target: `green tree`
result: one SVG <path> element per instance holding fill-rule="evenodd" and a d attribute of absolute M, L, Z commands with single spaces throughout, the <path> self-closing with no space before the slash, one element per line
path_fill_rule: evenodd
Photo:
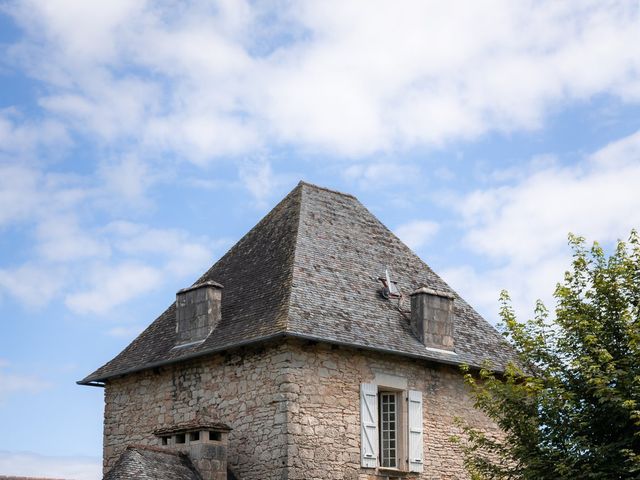
<path fill-rule="evenodd" d="M 478 373 L 466 370 L 466 378 L 476 405 L 500 426 L 505 435 L 500 439 L 489 436 L 461 422 L 463 434 L 454 439 L 464 450 L 465 464 L 473 479 L 554 479 L 619 479 L 640 478 L 640 241 L 636 231 L 632 231 L 628 242 L 619 241 L 614 253 L 608 257 L 597 243 L 587 249 L 583 238 L 570 235 L 569 242 L 574 252 L 572 270 L 565 273 L 564 281 L 558 284 L 554 294 L 557 304 L 554 318 L 550 319 L 542 302 L 537 303 L 534 318 L 526 322 L 516 320 L 507 292 L 501 294 L 501 330 L 516 352 L 519 362 L 508 366 L 504 373 L 494 373 L 489 366 Z"/>

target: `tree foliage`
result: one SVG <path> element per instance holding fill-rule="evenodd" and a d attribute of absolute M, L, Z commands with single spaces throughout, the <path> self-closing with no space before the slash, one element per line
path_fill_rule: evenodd
<path fill-rule="evenodd" d="M 518 365 L 512 364 L 500 375 L 487 367 L 477 374 L 466 370 L 466 379 L 471 388 L 477 406 L 500 426 L 505 435 L 500 439 L 492 438 L 462 422 L 463 433 L 457 440 L 464 451 L 466 466 L 473 479 L 573 479 L 617 479 L 640 478 L 640 241 L 637 233 L 633 230 L 628 242 L 619 241 L 614 252 L 608 257 L 597 243 L 588 249 L 583 238 L 570 235 L 569 242 L 574 252 L 572 268 L 555 290 L 556 305 L 555 318 L 551 319 L 543 304 L 538 302 L 533 319 L 523 323 L 516 320 L 507 292 L 501 294 L 502 332 L 514 348 L 519 359 Z"/>

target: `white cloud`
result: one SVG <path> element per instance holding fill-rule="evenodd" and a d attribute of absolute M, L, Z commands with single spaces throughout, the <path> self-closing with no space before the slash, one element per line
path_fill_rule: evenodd
<path fill-rule="evenodd" d="M 118 2 L 98 8 L 87 8 L 84 3 L 67 0 L 56 2 L 28 2 L 9 9 L 28 33 L 21 43 L 10 49 L 11 57 L 50 87 L 40 102 L 52 116 L 104 141 L 126 140 L 150 154 L 170 153 L 202 165 L 216 157 L 260 151 L 267 144 L 284 144 L 354 156 L 398 148 L 439 145 L 450 140 L 473 138 L 493 130 L 508 131 L 539 127 L 548 110 L 568 101 L 587 100 L 598 94 L 612 94 L 629 103 L 640 100 L 640 47 L 637 38 L 638 7 L 636 2 L 594 1 L 571 3 L 496 0 L 488 3 L 409 1 L 400 3 L 382 0 L 362 4 L 338 1 L 286 3 L 276 15 L 265 13 L 265 7 L 244 2 L 190 2 L 188 9 L 155 2 Z"/>
<path fill-rule="evenodd" d="M 174 251 L 166 265 L 166 275 L 182 278 L 208 268 L 213 262 L 211 250 L 207 246 L 191 241 L 185 241 Z"/>
<path fill-rule="evenodd" d="M 46 173 L 42 170 L 37 168 L 18 164 L 0 164 L 0 216 L 0 227 L 5 227 L 17 223 L 24 223 L 49 217 L 50 215 L 68 211 L 87 199 L 91 195 L 91 191 L 78 176 L 53 173 Z"/>
<path fill-rule="evenodd" d="M 640 131 L 606 147 L 578 165 L 569 167 L 553 166 L 541 169 L 513 185 L 475 191 L 466 197 L 459 208 L 469 227 L 466 237 L 467 245 L 476 252 L 498 258 L 505 257 L 524 265 L 535 264 L 539 258 L 555 252 L 559 245 L 565 244 L 567 232 L 572 232 L 605 242 L 626 236 L 632 228 L 640 225 L 640 198 L 637 187 L 640 183 Z"/>
<path fill-rule="evenodd" d="M 40 255 L 49 262 L 67 262 L 91 258 L 108 257 L 110 253 L 110 247 L 107 243 L 81 228 L 78 224 L 77 219 L 70 215 L 48 217 L 37 225 L 37 249 Z"/>
<path fill-rule="evenodd" d="M 70 141 L 67 130 L 61 122 L 49 119 L 39 121 L 27 119 L 16 108 L 0 109 L 0 154 L 25 159 L 30 159 L 35 156 L 39 149 L 46 148 L 49 155 L 55 156 L 61 153 L 70 145 Z M 52 155 L 51 151 L 56 152 Z"/>
<path fill-rule="evenodd" d="M 419 220 L 415 220 L 399 226 L 395 230 L 395 234 L 406 244 L 413 249 L 417 249 L 423 246 L 431 240 L 439 230 L 439 224 L 433 221 Z"/>
<path fill-rule="evenodd" d="M 638 132 L 620 140 L 611 143 L 592 155 L 590 159 L 595 167 L 611 170 L 614 170 L 618 168 L 623 169 L 627 167 L 636 166 L 640 163 L 640 129 Z"/>
<path fill-rule="evenodd" d="M 227 244 L 226 240 L 211 243 L 210 240 L 193 238 L 184 231 L 172 229 L 156 229 L 143 225 L 123 221 L 114 222 L 106 227 L 106 231 L 112 235 L 114 246 L 120 251 L 133 257 L 138 257 L 149 254 L 161 256 L 167 260 L 163 267 L 167 275 L 182 277 L 192 274 L 207 265 L 212 259 L 211 247 L 217 247 Z"/>
<path fill-rule="evenodd" d="M 162 283 L 162 272 L 155 268 L 139 263 L 127 262 L 122 264 L 112 265 L 101 265 L 93 267 L 91 274 L 89 289 L 76 291 L 68 294 L 65 299 L 66 306 L 78 314 L 94 314 L 103 315 L 115 306 L 130 300 L 135 297 L 155 289 Z"/>
<path fill-rule="evenodd" d="M 390 161 L 379 160 L 371 163 L 357 163 L 350 166 L 345 169 L 343 175 L 348 180 L 357 182 L 360 188 L 366 189 L 375 188 L 383 188 L 395 185 L 406 185 L 415 182 L 420 175 L 419 168 L 413 164 Z"/>
<path fill-rule="evenodd" d="M 80 280 L 66 286 L 65 305 L 76 313 L 85 315 L 92 314 L 104 315 L 114 308 L 133 299 L 156 289 L 171 279 L 182 278 L 198 273 L 212 261 L 212 249 L 228 244 L 226 240 L 212 242 L 205 238 L 194 238 L 183 231 L 172 229 L 156 229 L 140 224 L 119 220 L 108 225 L 99 232 L 101 241 L 110 246 L 114 253 L 110 263 L 100 262 L 89 263 L 84 266 L 89 272 L 81 276 Z"/>
<path fill-rule="evenodd" d="M 93 73 L 88 77 L 81 77 L 77 80 L 84 81 L 85 91 L 79 94 L 62 93 L 58 95 L 50 95 L 40 99 L 40 104 L 44 109 L 55 117 L 65 119 L 77 132 L 84 132 L 103 141 L 114 141 L 122 138 L 127 139 L 138 131 L 149 115 L 159 108 L 156 104 L 160 96 L 155 85 L 141 80 L 126 78 L 116 78 L 110 73 L 98 74 Z"/>
<path fill-rule="evenodd" d="M 37 196 L 31 194 L 36 192 L 38 184 L 40 180 L 38 173 L 30 169 L 16 165 L 0 165 L 0 204 L 2 207 L 0 210 L 0 227 L 15 221 L 20 221 L 31 215 L 38 205 L 38 201 Z"/>
<path fill-rule="evenodd" d="M 274 173 L 270 162 L 266 160 L 260 160 L 246 162 L 240 166 L 239 171 L 240 182 L 243 186 L 252 196 L 258 208 L 264 208 L 268 205 L 268 201 L 277 189 L 289 180 L 289 176 Z"/>
<path fill-rule="evenodd" d="M 51 384 L 45 380 L 33 375 L 29 375 L 10 373 L 3 370 L 10 366 L 8 361 L 0 358 L 0 406 L 9 397 L 17 394 L 38 393 L 51 387 Z"/>
<path fill-rule="evenodd" d="M 46 456 L 28 452 L 20 452 L 0 451 L 0 472 L 5 475 L 14 476 L 42 477 L 53 478 L 61 478 L 79 480 L 99 480 L 102 476 L 102 463 L 101 459 L 92 457 L 62 457 Z"/>
<path fill-rule="evenodd" d="M 125 221 L 113 222 L 102 228 L 87 228 L 82 226 L 72 214 L 48 217 L 36 223 L 35 248 L 40 257 L 14 267 L 0 268 L 0 293 L 4 292 L 14 297 L 29 308 L 42 308 L 57 298 L 63 297 L 68 308 L 79 314 L 105 314 L 115 307 L 154 290 L 168 281 L 191 276 L 198 273 L 212 261 L 214 251 L 229 245 L 228 239 L 212 240 L 194 237 L 183 231 L 174 229 L 155 229 L 142 224 Z"/>
<path fill-rule="evenodd" d="M 174 152 L 178 155 L 199 165 L 204 165 L 216 158 L 227 155 L 236 155 L 253 150 L 259 147 L 260 141 L 257 134 L 252 127 L 227 115 L 221 114 L 216 115 L 215 110 L 200 113 L 194 105 L 193 110 L 158 118 L 153 118 L 149 123 L 143 134 L 143 147 L 159 154 L 167 152 Z"/>
<path fill-rule="evenodd" d="M 448 283 L 488 320 L 493 323 L 498 321 L 499 300 L 500 292 L 506 289 L 510 294 L 515 311 L 520 319 L 532 318 L 536 300 L 541 299 L 550 310 L 555 304 L 553 294 L 556 283 L 562 279 L 564 271 L 569 268 L 571 258 L 568 248 L 565 244 L 564 249 L 559 246 L 557 254 L 544 257 L 539 259 L 535 266 L 525 268 L 506 259 L 503 266 L 483 268 L 467 266 L 457 266 L 443 269 L 438 272 L 444 280 Z"/>
<path fill-rule="evenodd" d="M 135 337 L 143 331 L 143 327 L 139 326 L 119 326 L 109 329 L 106 333 L 110 336 L 120 338 L 126 338 L 130 339 Z"/>
<path fill-rule="evenodd" d="M 121 202 L 126 204 L 129 209 L 132 204 L 147 204 L 145 196 L 148 188 L 159 179 L 159 175 L 152 172 L 149 165 L 134 155 L 129 154 L 120 158 L 115 161 L 102 163 L 99 168 L 99 176 L 104 180 L 104 190 L 102 194 L 111 203 Z"/>
<path fill-rule="evenodd" d="M 562 273 L 570 267 L 571 253 L 567 244 L 567 234 L 571 232 L 605 244 L 627 238 L 631 228 L 640 228 L 640 197 L 637 192 L 640 181 L 640 131 L 608 145 L 574 166 L 564 166 L 557 162 L 537 162 L 538 168 L 523 176 L 508 175 L 504 178 L 514 179 L 511 184 L 474 191 L 456 203 L 464 223 L 464 244 L 472 251 L 495 262 L 485 269 L 453 268 L 442 273 L 476 304 L 486 308 L 495 304 L 500 289 L 505 288 L 510 291 L 518 308 L 523 312 L 531 313 L 534 300 L 540 297 L 552 305 L 551 295 L 557 282 L 562 280 Z"/>
<path fill-rule="evenodd" d="M 31 262 L 27 262 L 17 267 L 0 269 L 0 293 L 5 292 L 19 300 L 23 304 L 30 308 L 42 308 L 54 299 L 64 287 L 67 272 L 62 268 L 39 264 Z"/>
<path fill-rule="evenodd" d="M 99 172 L 97 183 L 90 175 L 83 176 L 58 173 L 46 173 L 44 169 L 31 166 L 0 164 L 0 227 L 26 226 L 25 252 L 32 253 L 28 262 L 0 266 L 0 293 L 14 297 L 29 308 L 42 308 L 57 298 L 65 298 L 67 305 L 77 312 L 92 313 L 105 313 L 111 308 L 154 289 L 169 279 L 182 278 L 196 273 L 212 260 L 212 249 L 227 244 L 226 240 L 213 241 L 206 238 L 196 238 L 183 231 L 172 229 L 154 229 L 142 224 L 120 221 L 103 228 L 95 226 L 100 213 L 119 205 L 145 204 L 145 190 L 157 177 L 134 157 L 126 156 L 111 169 L 104 167 Z M 100 275 L 106 279 L 105 285 L 100 287 Z"/>

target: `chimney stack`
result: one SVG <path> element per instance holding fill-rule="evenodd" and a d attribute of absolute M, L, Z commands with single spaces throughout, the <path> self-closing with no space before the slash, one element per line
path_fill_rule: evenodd
<path fill-rule="evenodd" d="M 221 303 L 223 286 L 213 281 L 206 281 L 176 292 L 176 346 L 186 345 L 202 341 L 215 329 L 221 319 Z"/>
<path fill-rule="evenodd" d="M 424 286 L 411 293 L 411 327 L 418 338 L 426 347 L 454 351 L 453 324 L 453 306 L 454 296 L 447 292 L 431 289 Z"/>
<path fill-rule="evenodd" d="M 227 425 L 221 424 L 193 423 L 166 429 L 158 430 L 154 433 L 160 438 L 161 446 L 187 455 L 203 480 L 227 480 L 227 460 L 228 434 L 231 429 Z"/>

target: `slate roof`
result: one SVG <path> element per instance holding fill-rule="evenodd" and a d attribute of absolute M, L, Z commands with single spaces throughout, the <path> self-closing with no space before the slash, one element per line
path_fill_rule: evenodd
<path fill-rule="evenodd" d="M 102 480 L 129 480 L 134 479 L 147 480 L 202 480 L 201 476 L 194 467 L 186 454 L 178 453 L 147 446 L 138 446 L 134 445 L 127 448 L 110 471 L 104 476 Z"/>
<path fill-rule="evenodd" d="M 211 280 L 223 284 L 222 319 L 210 336 L 201 344 L 185 348 L 175 348 L 175 302 L 120 354 L 79 383 L 102 382 L 109 378 L 122 374 L 279 337 L 295 337 L 386 352 L 451 364 L 466 364 L 478 367 L 488 359 L 500 371 L 512 357 L 512 352 L 497 331 L 488 323 L 353 196 L 302 182 L 202 276 L 195 283 Z M 403 310 L 409 308 L 409 294 L 421 285 L 454 295 L 454 325 L 455 355 L 425 348 L 411 331 L 407 319 L 396 307 L 396 302 L 383 299 L 378 292 L 381 286 L 378 279 L 389 266 L 404 296 Z"/>

